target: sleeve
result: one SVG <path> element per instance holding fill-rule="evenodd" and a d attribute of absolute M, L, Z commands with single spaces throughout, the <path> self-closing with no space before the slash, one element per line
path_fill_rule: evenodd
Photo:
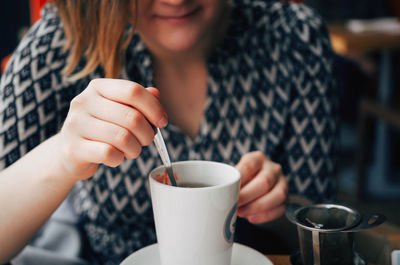
<path fill-rule="evenodd" d="M 66 60 L 66 53 L 62 50 L 65 42 L 60 19 L 54 11 L 55 7 L 47 6 L 44 11 L 42 19 L 35 24 L 24 37 L 13 54 L 2 76 L 0 83 L 0 170 L 10 165 L 43 141 L 56 133 L 61 125 L 65 111 L 69 106 L 68 102 L 63 103 L 65 83 L 61 74 Z"/>
<path fill-rule="evenodd" d="M 335 177 L 338 120 L 337 116 L 338 96 L 333 75 L 333 63 L 335 55 L 331 46 L 328 32 L 320 16 L 311 9 L 303 5 L 296 5 L 289 7 L 291 37 L 288 53 L 288 59 L 291 66 L 291 82 L 290 95 L 284 140 L 282 165 L 284 172 L 289 178 L 289 193 L 303 196 L 315 202 L 320 202 L 334 199 L 336 186 Z"/>

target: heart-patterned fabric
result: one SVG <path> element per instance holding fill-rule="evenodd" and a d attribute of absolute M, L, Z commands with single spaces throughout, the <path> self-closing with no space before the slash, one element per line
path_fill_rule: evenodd
<path fill-rule="evenodd" d="M 317 202 L 329 199 L 334 195 L 335 143 L 337 128 L 336 114 L 337 99 L 332 72 L 333 55 L 327 31 L 321 18 L 311 9 L 303 5 L 257 0 L 236 0 L 233 4 L 231 22 L 225 37 L 210 57 L 207 64 L 209 74 L 205 116 L 196 139 L 191 139 L 172 123 L 162 130 L 172 161 L 200 159 L 225 162 L 234 165 L 247 152 L 258 150 L 263 152 L 272 160 L 281 164 L 289 182 L 289 193 L 302 195 Z M 58 132 L 66 116 L 71 99 L 85 89 L 90 79 L 104 76 L 100 68 L 86 78 L 73 82 L 60 73 L 66 62 L 67 52 L 62 51 L 65 40 L 62 24 L 54 6 L 46 5 L 42 19 L 31 28 L 14 53 L 1 80 L 0 117 L 0 167 L 4 168 L 10 165 L 43 141 Z M 86 252 L 93 259 L 92 264 L 117 264 L 130 253 L 156 241 L 147 177 L 150 170 L 161 164 L 156 148 L 152 145 L 144 148 L 139 158 L 126 161 L 118 167 L 110 168 L 102 165 L 91 179 L 77 183 L 73 193 L 75 211 L 80 217 L 82 230 L 87 242 Z M 135 34 L 127 50 L 122 77 L 147 86 L 154 85 L 151 58 L 139 36 Z"/>

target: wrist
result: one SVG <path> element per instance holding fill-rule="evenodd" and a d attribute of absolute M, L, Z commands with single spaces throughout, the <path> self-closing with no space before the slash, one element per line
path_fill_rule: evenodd
<path fill-rule="evenodd" d="M 48 168 L 48 174 L 42 175 L 47 179 L 52 179 L 56 181 L 61 181 L 64 185 L 72 187 L 78 179 L 67 167 L 61 153 L 60 136 L 58 133 L 44 142 L 42 148 L 46 150 L 47 157 L 48 161 L 51 161 Z"/>
<path fill-rule="evenodd" d="M 74 183 L 78 181 L 87 179 L 93 175 L 96 172 L 98 165 L 93 163 L 76 161 L 72 158 L 67 155 L 68 152 L 62 151 L 66 148 L 63 147 L 63 141 L 65 141 L 60 133 L 56 134 L 56 135 L 49 139 L 52 150 L 52 157 L 55 161 L 55 168 L 59 173 L 59 177 L 73 182 Z M 76 150 L 76 152 L 82 152 L 82 150 Z"/>

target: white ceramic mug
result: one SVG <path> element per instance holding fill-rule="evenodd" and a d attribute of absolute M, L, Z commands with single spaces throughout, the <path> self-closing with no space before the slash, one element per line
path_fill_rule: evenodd
<path fill-rule="evenodd" d="M 197 182 L 207 186 L 199 188 L 181 187 L 176 187 L 160 183 L 157 179 L 164 174 L 164 167 L 158 167 L 151 172 L 149 178 L 156 230 L 159 247 L 161 263 L 163 265 L 230 265 L 233 239 L 235 227 L 238 197 L 240 185 L 240 172 L 235 168 L 226 164 L 208 161 L 185 161 L 171 164 L 178 178 L 180 183 L 192 184 Z"/>

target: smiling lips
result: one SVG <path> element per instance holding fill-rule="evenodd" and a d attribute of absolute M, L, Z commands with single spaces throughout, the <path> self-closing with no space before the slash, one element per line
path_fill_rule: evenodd
<path fill-rule="evenodd" d="M 171 23 L 180 23 L 184 22 L 188 20 L 193 16 L 199 11 L 199 9 L 195 9 L 195 10 L 181 14 L 173 15 L 156 15 L 157 18 L 165 21 Z"/>

